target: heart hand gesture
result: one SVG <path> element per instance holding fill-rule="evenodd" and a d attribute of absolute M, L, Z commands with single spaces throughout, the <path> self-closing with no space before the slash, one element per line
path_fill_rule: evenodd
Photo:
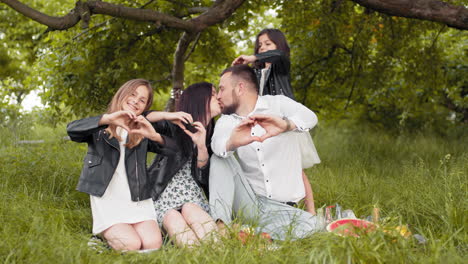
<path fill-rule="evenodd" d="M 265 129 L 266 133 L 260 137 L 262 142 L 268 138 L 278 135 L 284 132 L 288 132 L 291 127 L 291 124 L 289 120 L 285 120 L 282 118 L 278 116 L 261 114 L 256 114 L 249 117 L 249 119 L 250 119 L 261 126 Z"/>
<path fill-rule="evenodd" d="M 129 127 L 133 120 L 135 120 L 137 117 L 133 112 L 129 111 L 119 111 L 109 114 L 104 114 L 101 119 L 99 123 L 101 125 L 113 125 L 121 127 L 126 130 L 130 132 L 130 127 Z"/>
<path fill-rule="evenodd" d="M 237 149 L 239 147 L 247 145 L 255 141 L 263 142 L 261 141 L 263 141 L 260 137 L 256 136 L 253 136 L 251 131 L 253 126 L 255 126 L 256 122 L 254 120 L 250 119 L 244 119 L 238 126 L 234 128 L 228 141 L 226 147 L 227 150 L 230 151 Z"/>
<path fill-rule="evenodd" d="M 149 121 L 144 117 L 140 115 L 140 116 L 137 117 L 131 122 L 130 127 L 129 133 L 133 134 L 137 134 L 142 136 L 146 138 L 152 139 L 157 135 L 159 135 Z"/>

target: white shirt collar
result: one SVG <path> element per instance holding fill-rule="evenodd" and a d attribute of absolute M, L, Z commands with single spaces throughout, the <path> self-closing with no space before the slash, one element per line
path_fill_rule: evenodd
<path fill-rule="evenodd" d="M 247 117 L 252 115 L 258 112 L 258 111 L 268 109 L 269 107 L 267 100 L 266 100 L 263 98 L 264 97 L 259 95 L 255 106 L 252 112 L 250 112 L 247 116 Z M 234 113 L 232 116 L 239 119 L 245 119 L 246 117 L 238 115 L 239 114 Z"/>

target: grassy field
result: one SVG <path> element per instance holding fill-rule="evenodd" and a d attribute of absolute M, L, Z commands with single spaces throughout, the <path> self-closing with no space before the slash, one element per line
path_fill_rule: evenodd
<path fill-rule="evenodd" d="M 406 238 L 394 233 L 378 231 L 359 238 L 338 236 L 330 233 L 319 233 L 302 240 L 277 243 L 278 249 L 268 251 L 260 240 L 254 239 L 243 245 L 237 239 L 226 239 L 220 244 L 206 243 L 194 249 L 180 249 L 168 243 L 160 250 L 149 254 L 123 253 L 107 250 L 100 253 L 87 247 L 91 229 L 91 215 L 88 196 L 75 190 L 86 146 L 64 140 L 65 132 L 64 126 L 54 129 L 38 127 L 31 132 L 16 131 L 16 140 L 11 130 L 0 130 L 0 262 L 7 263 L 203 263 L 427 263 L 463 263 L 468 254 L 467 216 L 468 206 L 467 186 L 468 164 L 468 133 L 443 137 L 427 133 L 420 133 L 412 135 L 394 135 L 361 127 L 352 128 L 333 125 L 316 128 L 314 139 L 322 160 L 321 164 L 307 171 L 314 190 L 317 207 L 339 203 L 345 209 L 352 208 L 358 217 L 367 217 L 375 206 L 379 207 L 385 220 L 382 226 L 389 229 L 406 223 L 413 234 L 420 234 L 428 240 L 422 245 L 411 236 Z M 45 139 L 45 144 L 16 144 L 20 139 Z"/>

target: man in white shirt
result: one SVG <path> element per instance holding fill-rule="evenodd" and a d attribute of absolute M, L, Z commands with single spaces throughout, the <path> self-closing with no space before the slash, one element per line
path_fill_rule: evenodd
<path fill-rule="evenodd" d="M 294 133 L 306 133 L 317 124 L 317 117 L 311 110 L 289 98 L 281 95 L 271 96 L 258 96 L 258 85 L 254 71 L 248 65 L 236 65 L 225 70 L 221 76 L 218 96 L 223 112 L 222 117 L 217 121 L 211 144 L 214 154 L 210 161 L 210 203 L 212 216 L 227 224 L 231 222 L 232 210 L 239 217 L 258 223 L 258 230 L 271 234 L 274 239 L 301 238 L 321 229 L 317 225 L 316 217 L 307 212 L 291 206 L 306 196 L 302 177 L 301 152 Z M 233 156 L 237 153 L 237 159 Z"/>

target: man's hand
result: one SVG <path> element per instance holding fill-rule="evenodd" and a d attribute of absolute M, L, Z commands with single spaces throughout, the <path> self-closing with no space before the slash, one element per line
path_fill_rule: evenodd
<path fill-rule="evenodd" d="M 269 115 L 261 114 L 256 114 L 249 117 L 249 119 L 253 121 L 261 126 L 265 129 L 266 133 L 260 137 L 262 142 L 266 139 L 280 134 L 288 131 L 296 127 L 291 121 L 282 118 L 278 116 Z"/>
<path fill-rule="evenodd" d="M 130 131 L 130 125 L 137 117 L 133 112 L 129 111 L 119 111 L 109 114 L 104 114 L 99 122 L 99 125 L 114 125 L 119 126 L 128 131 Z"/>
<path fill-rule="evenodd" d="M 226 150 L 228 151 L 232 151 L 238 148 L 239 147 L 247 145 L 255 141 L 263 142 L 261 141 L 263 141 L 260 137 L 256 136 L 252 136 L 252 131 L 251 133 L 252 127 L 256 124 L 254 120 L 250 119 L 245 119 L 237 126 L 236 126 L 232 132 L 230 137 L 226 144 Z"/>

